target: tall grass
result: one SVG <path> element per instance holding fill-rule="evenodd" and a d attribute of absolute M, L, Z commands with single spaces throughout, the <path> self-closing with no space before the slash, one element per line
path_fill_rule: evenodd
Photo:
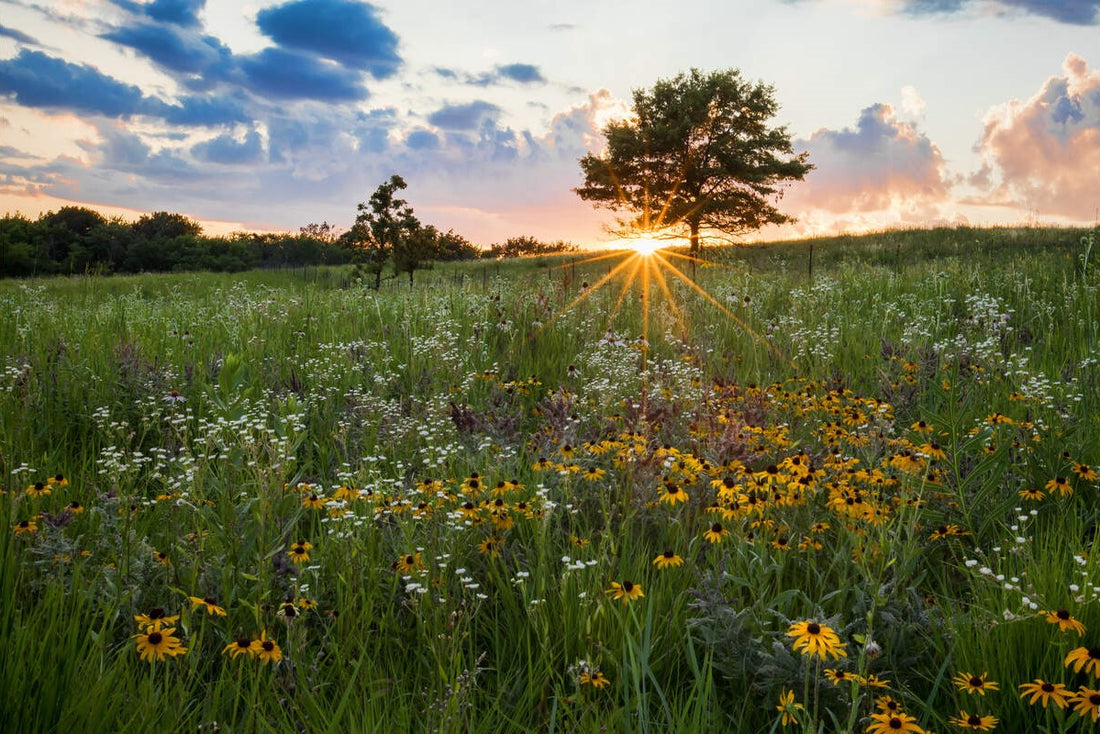
<path fill-rule="evenodd" d="M 335 268 L 286 273 L 78 278 L 1 283 L 0 472 L 3 477 L 0 589 L 0 729 L 7 731 L 780 731 L 865 731 L 878 698 L 888 693 L 926 728 L 943 731 L 960 709 L 996 716 L 1005 731 L 1065 731 L 1092 719 L 1022 701 L 1016 686 L 1037 679 L 1095 687 L 1094 676 L 1068 670 L 1062 660 L 1075 646 L 1098 646 L 1100 581 L 1095 547 L 1100 386 L 1097 255 L 1079 231 L 957 229 L 812 242 L 792 244 L 709 251 L 703 264 L 665 255 L 684 275 L 657 274 L 618 266 L 627 255 L 587 262 L 578 256 L 442 266 L 374 292 Z M 157 606 L 170 615 L 187 654 L 148 663 L 137 655 L 137 617 Z M 790 624 L 811 619 L 837 630 L 846 656 L 823 661 L 793 651 Z M 278 663 L 222 650 L 263 633 L 280 647 Z M 1001 690 L 974 697 L 951 683 L 958 673 L 988 674 Z M 1083 637 L 1048 623 L 1042 612 L 1062 609 L 1085 625 Z M 787 689 L 796 696 L 795 722 L 783 728 L 776 706 Z M 640 585 L 639 598 L 614 600 L 611 583 Z M 669 550 L 684 565 L 658 570 L 653 559 Z M 309 559 L 297 564 L 291 548 L 306 541 Z M 847 673 L 852 683 L 830 683 L 825 670 Z M 661 500 L 674 486 L 688 501 Z"/>

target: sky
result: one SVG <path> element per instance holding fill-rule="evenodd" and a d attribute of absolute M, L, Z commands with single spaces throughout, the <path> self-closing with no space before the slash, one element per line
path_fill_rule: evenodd
<path fill-rule="evenodd" d="M 632 93 L 685 71 L 739 69 L 745 79 L 771 84 L 780 109 L 773 124 L 786 126 L 796 152 L 806 151 L 815 170 L 788 188 L 778 207 L 798 222 L 755 235 L 767 239 L 951 224 L 1094 224 L 1100 206 L 1100 0 L 555 0 L 378 1 L 326 0 L 0 0 L 0 211 L 35 216 L 70 204 L 132 219 L 151 211 L 179 212 L 200 221 L 209 235 L 241 230 L 290 230 L 322 220 L 347 229 L 359 204 L 395 172 L 409 183 L 403 195 L 421 220 L 485 246 L 521 235 L 593 246 L 608 242 L 611 215 L 572 193 L 583 182 L 578 158 L 603 151 L 605 125 L 629 117 Z"/>

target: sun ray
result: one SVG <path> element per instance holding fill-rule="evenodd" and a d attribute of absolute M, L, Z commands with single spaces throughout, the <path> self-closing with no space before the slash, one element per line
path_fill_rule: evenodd
<path fill-rule="evenodd" d="M 556 314 L 551 317 L 550 321 L 541 328 L 548 326 L 561 316 L 569 312 L 581 302 L 588 298 L 599 289 L 629 265 L 631 258 L 628 257 L 616 266 L 592 285 L 585 289 L 572 301 L 563 308 Z"/>
<path fill-rule="evenodd" d="M 629 257 L 624 261 L 624 266 L 633 262 L 634 266 L 630 273 L 625 277 L 617 299 L 613 306 L 609 315 L 607 331 L 612 330 L 614 319 L 620 310 L 628 292 L 636 278 L 639 270 L 643 265 L 645 258 L 637 254 Z"/>
<path fill-rule="evenodd" d="M 665 259 L 659 252 L 653 256 L 658 262 L 668 268 L 670 272 L 684 282 L 692 289 L 717 308 L 738 325 L 743 331 L 762 344 L 767 346 L 776 356 L 786 362 L 788 366 L 794 367 L 793 362 L 786 357 L 774 344 L 758 334 L 733 313 L 702 288 Z"/>
<path fill-rule="evenodd" d="M 686 319 L 684 318 L 682 310 L 678 306 L 658 263 L 654 262 L 652 266 L 654 278 L 657 282 L 659 287 L 667 302 L 672 315 L 678 326 L 681 334 L 686 338 L 688 327 Z"/>

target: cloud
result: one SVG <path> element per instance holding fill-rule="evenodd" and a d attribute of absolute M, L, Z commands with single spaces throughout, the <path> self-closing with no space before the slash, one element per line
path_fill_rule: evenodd
<path fill-rule="evenodd" d="M 1049 18 L 1066 24 L 1083 25 L 1091 25 L 1100 22 L 1100 0 L 986 0 L 992 7 L 1001 12 L 1017 10 L 1031 14 Z M 959 12 L 970 6 L 980 5 L 979 0 L 903 0 L 903 8 L 905 12 L 915 15 L 942 14 Z"/>
<path fill-rule="evenodd" d="M 364 100 L 369 96 L 362 84 L 359 72 L 319 60 L 315 57 L 278 48 L 267 48 L 257 54 L 240 59 L 240 65 L 251 90 L 282 99 L 309 99 L 333 102 L 347 102 Z"/>
<path fill-rule="evenodd" d="M 191 75 L 204 79 L 223 76 L 224 71 L 232 66 L 233 62 L 231 50 L 215 38 L 172 26 L 147 23 L 141 23 L 116 29 L 101 36 L 106 39 L 134 49 L 169 71 Z"/>
<path fill-rule="evenodd" d="M 37 51 L 22 49 L 16 57 L 0 62 L 0 93 L 13 95 L 17 103 L 28 107 L 61 109 L 117 117 L 145 113 L 156 106 L 136 86 L 125 84 L 103 74 L 93 67 L 73 64 Z"/>
<path fill-rule="evenodd" d="M 989 110 L 984 119 L 984 129 L 976 149 L 984 155 L 985 167 L 971 179 L 975 185 L 988 184 L 987 197 L 993 201 L 1010 202 L 1047 214 L 1059 215 L 1083 221 L 1091 221 L 1100 199 L 1100 69 L 1089 70 L 1085 59 L 1070 53 L 1063 65 L 1063 75 L 1050 77 L 1036 94 L 1026 101 L 1012 100 Z M 998 174 L 996 184 L 991 173 Z"/>
<path fill-rule="evenodd" d="M 883 210 L 903 205 L 909 209 L 925 208 L 945 199 L 949 189 L 941 151 L 912 124 L 898 120 L 894 109 L 889 105 L 878 103 L 863 109 L 855 127 L 836 130 L 820 129 L 807 140 L 796 140 L 793 144 L 796 150 L 806 149 L 815 169 L 808 174 L 804 182 L 795 184 L 788 194 L 785 207 L 797 215 L 799 208 L 811 208 L 837 213 Z"/>
<path fill-rule="evenodd" d="M 0 94 L 11 94 L 17 103 L 29 107 L 76 112 L 124 119 L 136 115 L 157 117 L 174 124 L 189 126 L 204 126 L 246 121 L 248 117 L 241 103 L 232 96 L 184 96 L 175 104 L 168 104 L 156 98 L 145 96 L 138 87 L 122 83 L 90 66 L 73 64 L 37 51 L 23 49 L 16 57 L 0 62 Z"/>
<path fill-rule="evenodd" d="M 327 58 L 349 67 L 368 72 L 377 79 L 392 77 L 403 61 L 398 54 L 398 37 L 378 17 L 378 10 L 371 4 L 346 0 L 298 0 L 260 11 L 257 16 L 257 24 L 260 30 L 279 45 Z"/>
<path fill-rule="evenodd" d="M 220 135 L 210 140 L 197 144 L 190 149 L 193 157 L 200 161 L 219 164 L 234 165 L 253 164 L 262 161 L 264 152 L 262 138 L 257 130 L 252 130 L 245 135 L 243 141 L 230 134 Z"/>
<path fill-rule="evenodd" d="M 415 151 L 434 150 L 440 147 L 440 140 L 438 136 L 430 131 L 421 129 L 412 132 L 405 138 L 405 143 L 408 148 Z"/>
<path fill-rule="evenodd" d="M 492 72 L 484 72 L 475 75 L 444 67 L 434 67 L 430 70 L 440 77 L 448 80 L 479 87 L 486 87 L 505 82 L 515 82 L 521 84 L 543 84 L 547 81 L 538 66 L 522 63 L 514 63 L 497 66 Z"/>
<path fill-rule="evenodd" d="M 214 126 L 251 121 L 251 116 L 237 94 L 221 94 L 223 95 L 191 96 L 183 97 L 178 105 L 163 105 L 160 110 L 160 116 L 170 123 L 183 126 Z"/>
<path fill-rule="evenodd" d="M 487 120 L 493 119 L 500 111 L 500 107 L 485 101 L 478 100 L 466 104 L 446 105 L 427 116 L 428 122 L 434 126 L 447 130 L 469 131 L 478 129 Z"/>
<path fill-rule="evenodd" d="M 195 27 L 200 25 L 199 13 L 205 6 L 206 0 L 155 0 L 150 3 L 135 2 L 131 0 L 110 0 L 113 4 L 134 14 L 143 16 L 160 23 L 167 23 L 187 27 Z"/>
<path fill-rule="evenodd" d="M 5 37 L 10 38 L 18 42 L 26 44 L 37 44 L 37 41 L 32 37 L 17 30 L 0 25 L 0 37 Z"/>
<path fill-rule="evenodd" d="M 919 117 L 923 115 L 926 107 L 925 101 L 919 94 L 915 87 L 907 85 L 901 89 L 902 111 L 910 116 Z"/>
<path fill-rule="evenodd" d="M 538 67 L 530 64 L 518 63 L 514 63 L 497 67 L 497 72 L 499 76 L 522 84 L 545 83 L 546 79 L 542 75 Z"/>

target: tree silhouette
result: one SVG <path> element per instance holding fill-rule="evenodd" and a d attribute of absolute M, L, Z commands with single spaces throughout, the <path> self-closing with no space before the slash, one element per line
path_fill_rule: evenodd
<path fill-rule="evenodd" d="M 775 207 L 785 182 L 801 180 L 811 168 L 806 153 L 794 154 L 787 128 L 770 124 L 778 109 L 772 86 L 744 81 L 736 69 L 705 74 L 694 69 L 669 80 L 659 80 L 652 89 L 633 92 L 633 119 L 611 123 L 604 129 L 608 149 L 601 155 L 588 154 L 579 161 L 585 176 L 584 185 L 574 190 L 581 198 L 612 210 L 631 212 L 631 217 L 619 220 L 620 233 L 656 232 L 671 236 L 689 236 L 693 254 L 699 250 L 700 232 L 711 231 L 733 236 L 774 224 L 794 221 Z"/>

